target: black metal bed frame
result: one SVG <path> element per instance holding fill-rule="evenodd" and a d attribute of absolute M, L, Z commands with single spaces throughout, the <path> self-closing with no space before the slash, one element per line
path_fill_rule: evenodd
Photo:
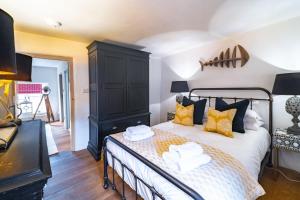
<path fill-rule="evenodd" d="M 151 191 L 152 195 L 152 199 L 154 200 L 158 197 L 163 200 L 165 199 L 162 195 L 158 193 L 156 189 L 148 184 L 146 182 L 136 175 L 134 171 L 127 166 L 118 158 L 107 148 L 107 142 L 108 140 L 114 143 L 119 146 L 134 157 L 161 176 L 177 187 L 189 196 L 194 199 L 199 200 L 203 200 L 203 197 L 195 191 L 183 183 L 178 180 L 168 173 L 164 171 L 154 164 L 128 147 L 112 137 L 106 136 L 104 140 L 103 150 L 104 156 L 103 155 L 104 163 L 104 189 L 108 189 L 109 185 L 114 190 L 121 195 L 121 199 L 124 200 L 126 199 L 125 192 L 125 170 L 131 173 L 134 178 L 135 182 L 136 199 L 138 199 L 138 182 L 142 183 Z M 264 169 L 266 165 L 272 166 L 272 146 L 273 124 L 273 99 L 271 93 L 267 89 L 259 87 L 236 87 L 232 88 L 196 88 L 192 89 L 189 93 L 189 98 L 208 99 L 209 107 L 211 103 L 211 99 L 217 98 L 217 96 L 202 96 L 193 94 L 193 92 L 198 91 L 261 91 L 267 94 L 268 98 L 261 98 L 227 97 L 222 97 L 220 98 L 235 100 L 233 101 L 248 99 L 250 100 L 250 107 L 252 110 L 253 101 L 265 101 L 269 103 L 269 133 L 271 137 L 271 142 L 270 147 L 263 160 L 261 163 L 261 169 L 259 175 L 259 180 L 261 177 Z M 115 181 L 115 162 L 118 162 L 121 166 L 122 176 L 121 174 L 122 182 L 122 191 L 120 191 L 116 188 Z M 109 179 L 108 174 L 108 154 L 110 154 L 112 162 L 112 180 Z"/>

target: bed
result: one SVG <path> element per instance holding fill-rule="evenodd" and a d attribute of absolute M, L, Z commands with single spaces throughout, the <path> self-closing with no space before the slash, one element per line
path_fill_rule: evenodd
<path fill-rule="evenodd" d="M 162 123 L 152 127 L 155 130 L 157 138 L 152 138 L 137 142 L 131 142 L 124 140 L 121 133 L 105 137 L 104 143 L 104 187 L 106 190 L 109 186 L 120 194 L 122 199 L 126 199 L 124 184 L 127 183 L 132 189 L 136 191 L 136 197 L 140 196 L 145 199 L 221 199 L 254 199 L 264 194 L 264 191 L 257 181 L 261 177 L 265 164 L 272 165 L 271 149 L 272 135 L 272 97 L 269 91 L 263 88 L 195 88 L 189 92 L 189 98 L 207 98 L 210 106 L 212 99 L 220 96 L 204 96 L 195 92 L 208 91 L 260 91 L 265 93 L 266 98 L 250 97 L 235 97 L 223 96 L 224 99 L 230 99 L 235 101 L 245 99 L 249 99 L 251 103 L 249 107 L 252 109 L 254 101 L 265 101 L 268 105 L 268 125 L 266 128 L 262 127 L 256 131 L 247 130 L 245 134 L 234 133 L 234 139 L 225 137 L 218 134 L 204 132 L 202 125 L 197 125 L 189 127 L 168 122 Z M 154 140 L 161 137 L 172 137 L 185 138 L 190 141 L 194 141 L 206 146 L 208 151 L 217 157 L 218 162 L 205 166 L 186 174 L 181 174 L 168 168 L 156 154 Z M 123 180 L 121 189 L 115 188 L 115 173 L 117 173 Z M 108 169 L 109 165 L 113 170 L 111 179 L 108 175 Z M 234 163 L 230 167 L 229 163 Z"/>

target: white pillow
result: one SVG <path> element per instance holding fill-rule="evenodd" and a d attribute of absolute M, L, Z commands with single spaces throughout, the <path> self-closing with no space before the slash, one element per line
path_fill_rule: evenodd
<path fill-rule="evenodd" d="M 253 122 L 249 121 L 244 121 L 244 128 L 247 130 L 252 130 L 256 131 L 265 124 L 263 123 L 265 122 L 260 121 L 256 122 L 251 121 Z"/>
<path fill-rule="evenodd" d="M 244 120 L 248 120 L 251 119 L 256 120 L 263 121 L 262 117 L 255 111 L 253 110 L 247 109 L 245 115 Z"/>
<path fill-rule="evenodd" d="M 244 128 L 248 130 L 252 130 L 257 131 L 260 127 L 264 125 L 264 123 L 262 117 L 260 117 L 258 113 L 253 110 L 249 110 L 249 108 L 246 112 L 244 119 Z"/>

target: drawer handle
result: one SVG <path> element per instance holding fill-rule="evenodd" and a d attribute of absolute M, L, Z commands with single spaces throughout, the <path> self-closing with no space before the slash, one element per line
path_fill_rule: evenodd
<path fill-rule="evenodd" d="M 138 122 L 137 120 L 137 124 L 141 124 L 143 122 L 139 120 Z"/>
<path fill-rule="evenodd" d="M 117 128 L 117 126 L 113 126 L 112 129 L 112 130 L 116 130 Z"/>

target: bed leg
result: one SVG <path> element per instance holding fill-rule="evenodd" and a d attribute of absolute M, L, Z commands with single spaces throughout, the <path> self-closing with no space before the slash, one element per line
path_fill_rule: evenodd
<path fill-rule="evenodd" d="M 138 183 L 137 182 L 138 180 L 135 174 L 133 174 L 135 179 L 135 189 L 136 195 L 135 193 L 136 197 L 135 199 L 138 200 Z"/>
<path fill-rule="evenodd" d="M 104 170 L 104 182 L 103 187 L 104 189 L 108 189 L 109 185 L 108 174 L 108 168 L 107 153 L 106 146 L 104 146 L 103 151 L 104 149 L 103 154 Z"/>
<path fill-rule="evenodd" d="M 116 190 L 115 181 L 115 158 L 112 154 L 112 174 L 113 172 L 112 176 L 112 180 L 111 187 L 112 185 L 112 190 Z"/>
<path fill-rule="evenodd" d="M 273 167 L 273 152 L 271 148 L 269 159 L 267 165 L 269 167 Z"/>
<path fill-rule="evenodd" d="M 122 198 L 120 199 L 125 200 L 126 200 L 125 193 L 125 168 L 123 164 L 121 164 L 122 170 Z"/>
<path fill-rule="evenodd" d="M 152 188 L 149 188 L 152 194 L 152 200 L 155 200 L 155 191 L 154 187 L 150 187 Z"/>

